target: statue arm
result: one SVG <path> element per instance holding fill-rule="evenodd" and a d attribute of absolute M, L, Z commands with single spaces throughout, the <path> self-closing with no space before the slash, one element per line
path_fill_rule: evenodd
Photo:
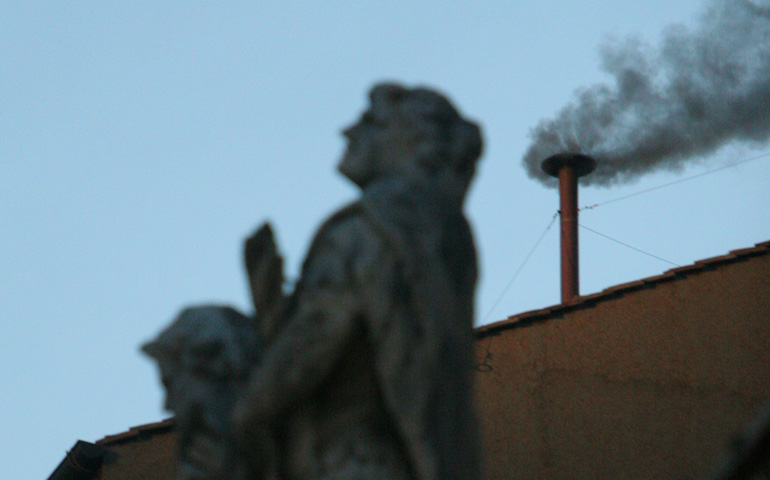
<path fill-rule="evenodd" d="M 357 337 L 358 321 L 361 312 L 359 288 L 360 272 L 369 268 L 363 264 L 379 250 L 375 236 L 365 232 L 363 221 L 354 217 L 335 227 L 331 232 L 327 231 L 310 252 L 295 305 L 284 327 L 271 343 L 249 380 L 246 394 L 236 410 L 235 424 L 271 424 L 286 409 L 314 392 L 325 380 Z"/>
<path fill-rule="evenodd" d="M 270 347 L 248 381 L 248 389 L 242 406 L 247 409 L 249 420 L 258 423 L 270 423 L 287 408 L 316 389 L 340 359 L 352 337 L 355 329 L 353 316 L 338 307 L 344 302 L 339 295 L 319 295 L 310 305 L 303 306 L 292 318 Z M 322 306 L 332 303 L 336 306 L 332 311 Z"/>

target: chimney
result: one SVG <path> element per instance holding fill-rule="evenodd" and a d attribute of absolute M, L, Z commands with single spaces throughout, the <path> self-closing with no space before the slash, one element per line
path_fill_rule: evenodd
<path fill-rule="evenodd" d="M 577 153 L 562 153 L 547 158 L 542 162 L 541 167 L 545 173 L 558 178 L 559 185 L 561 229 L 561 303 L 566 303 L 579 294 L 578 222 L 577 191 L 577 181 L 579 177 L 586 175 L 593 171 L 596 166 L 596 161 L 589 156 Z"/>

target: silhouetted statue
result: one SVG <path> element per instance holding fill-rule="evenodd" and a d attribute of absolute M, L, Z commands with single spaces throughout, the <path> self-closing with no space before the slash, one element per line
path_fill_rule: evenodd
<path fill-rule="evenodd" d="M 349 144 L 338 169 L 364 191 L 360 199 L 335 214 L 322 225 L 311 245 L 297 287 L 288 300 L 281 325 L 249 379 L 247 392 L 235 408 L 234 423 L 246 447 L 260 448 L 260 431 L 279 431 L 281 476 L 288 479 L 366 479 L 473 480 L 480 477 L 480 460 L 472 395 L 472 316 L 477 269 L 473 239 L 461 208 L 481 151 L 479 127 L 463 119 L 444 97 L 432 91 L 388 84 L 376 86 L 370 93 L 370 106 L 359 121 L 344 132 Z"/>
<path fill-rule="evenodd" d="M 349 144 L 338 169 L 363 190 L 360 199 L 331 216 L 320 228 L 311 245 L 296 287 L 287 298 L 282 291 L 282 262 L 267 224 L 246 241 L 245 256 L 256 314 L 252 320 L 228 308 L 212 307 L 188 310 L 146 350 L 159 361 L 169 401 L 180 425 L 180 459 L 195 468 L 199 479 L 281 478 L 286 480 L 341 479 L 478 480 L 482 474 L 472 390 L 473 303 L 477 271 L 473 237 L 461 209 L 481 151 L 480 128 L 462 118 L 445 97 L 428 89 L 383 84 L 371 89 L 370 105 L 359 121 L 344 132 Z M 189 324 L 180 331 L 219 332 L 195 337 L 216 337 L 215 354 L 192 371 L 205 374 L 188 378 L 185 368 L 198 364 L 198 353 L 210 350 L 177 340 L 176 324 Z M 171 360 L 162 360 L 158 345 L 183 345 Z M 196 416 L 213 419 L 202 430 Z M 219 361 L 241 355 L 240 361 Z M 182 321 L 190 316 L 207 320 Z M 232 382 L 213 380 L 232 376 Z M 205 439 L 197 449 L 198 436 Z"/>
<path fill-rule="evenodd" d="M 244 480 L 255 478 L 255 471 L 237 450 L 237 446 L 232 440 L 230 420 L 234 403 L 242 393 L 246 376 L 256 363 L 260 345 L 252 320 L 232 308 L 217 306 L 203 306 L 185 309 L 172 324 L 153 341 L 143 345 L 142 350 L 158 362 L 166 394 L 165 408 L 175 413 L 178 436 L 177 447 L 177 479 Z M 259 464 L 260 473 L 268 467 Z M 269 437 L 262 442 L 271 442 Z"/>
<path fill-rule="evenodd" d="M 270 227 L 266 224 L 245 242 L 245 258 L 255 310 L 259 315 L 252 319 L 228 306 L 206 305 L 184 309 L 173 323 L 154 340 L 142 346 L 142 350 L 157 361 L 166 393 L 165 408 L 174 412 L 177 434 L 177 480 L 236 480 L 275 479 L 278 465 L 273 432 L 264 430 L 259 436 L 260 445 L 250 445 L 247 451 L 240 450 L 232 433 L 232 411 L 235 403 L 243 394 L 248 376 L 255 366 L 263 349 L 263 344 L 275 327 L 275 317 L 280 314 L 284 298 L 282 292 L 282 259 L 278 254 Z"/>

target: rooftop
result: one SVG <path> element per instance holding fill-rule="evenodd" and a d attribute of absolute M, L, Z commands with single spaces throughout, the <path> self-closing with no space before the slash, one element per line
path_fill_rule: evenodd
<path fill-rule="evenodd" d="M 770 254 L 770 241 L 765 241 L 752 247 L 734 250 L 725 255 L 700 260 L 690 265 L 670 269 L 661 274 L 607 288 L 598 293 L 576 297 L 568 302 L 522 313 L 511 316 L 504 320 L 481 326 L 476 329 L 476 338 L 482 338 L 497 334 L 502 331 L 514 328 L 524 327 L 536 322 L 559 316 L 566 312 L 579 309 L 592 307 L 598 303 L 614 299 L 631 292 L 642 289 L 652 288 L 665 282 L 682 280 L 691 275 L 711 270 L 722 265 L 743 261 L 748 258 Z"/>

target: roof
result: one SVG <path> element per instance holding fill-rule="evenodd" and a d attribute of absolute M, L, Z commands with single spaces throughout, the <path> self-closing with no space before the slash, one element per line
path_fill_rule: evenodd
<path fill-rule="evenodd" d="M 132 427 L 128 431 L 121 433 L 107 436 L 95 442 L 96 445 L 107 446 L 111 446 L 128 442 L 144 440 L 150 436 L 170 431 L 174 429 L 175 422 L 173 417 L 168 419 L 158 422 Z"/>
<path fill-rule="evenodd" d="M 713 270 L 724 265 L 733 264 L 751 258 L 770 254 L 770 241 L 766 241 L 749 248 L 734 250 L 725 255 L 699 260 L 691 265 L 670 269 L 662 274 L 610 287 L 598 293 L 584 296 L 579 296 L 568 302 L 518 314 L 501 321 L 482 326 L 476 329 L 477 339 L 498 334 L 502 331 L 526 326 L 560 316 L 569 311 L 592 307 L 598 303 L 616 299 L 627 293 L 656 286 L 663 283 L 682 280 L 691 275 Z M 79 441 L 50 478 L 72 480 L 89 479 L 99 467 L 106 448 L 129 443 L 145 441 L 154 436 L 172 432 L 176 426 L 173 417 L 162 421 L 133 427 L 125 432 L 104 437 L 93 444 Z"/>
<path fill-rule="evenodd" d="M 598 303 L 615 299 L 627 293 L 642 289 L 651 288 L 666 282 L 685 279 L 690 275 L 712 270 L 716 267 L 739 262 L 748 258 L 770 254 L 770 240 L 757 244 L 753 247 L 734 250 L 725 255 L 700 260 L 690 265 L 670 269 L 662 274 L 610 287 L 597 293 L 583 296 L 577 296 L 568 302 L 526 312 L 511 316 L 504 320 L 485 325 L 476 329 L 476 338 L 482 338 L 497 334 L 505 330 L 527 326 L 537 322 L 560 316 L 567 312 L 579 309 L 592 307 Z"/>
<path fill-rule="evenodd" d="M 67 453 L 65 457 L 50 476 L 48 480 L 89 480 L 93 478 L 101 466 L 107 451 L 104 447 L 79 440 Z"/>

